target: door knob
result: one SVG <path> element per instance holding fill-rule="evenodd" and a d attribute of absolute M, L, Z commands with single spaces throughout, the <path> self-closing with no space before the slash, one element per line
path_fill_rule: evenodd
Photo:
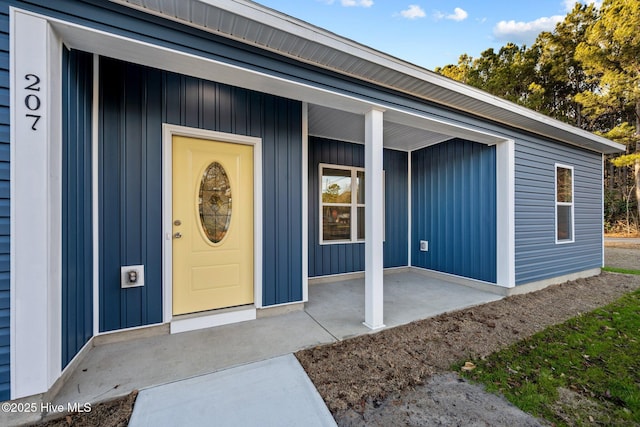
<path fill-rule="evenodd" d="M 181 233 L 179 232 L 177 232 L 172 236 L 176 239 L 178 239 L 182 237 Z"/>

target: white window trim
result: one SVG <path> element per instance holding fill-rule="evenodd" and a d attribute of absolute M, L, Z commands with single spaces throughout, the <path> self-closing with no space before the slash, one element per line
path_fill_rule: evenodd
<path fill-rule="evenodd" d="M 357 220 L 357 211 L 358 207 L 362 207 L 366 209 L 366 204 L 361 204 L 357 203 L 357 193 L 356 180 L 358 172 L 365 172 L 365 168 L 349 166 L 324 163 L 318 164 L 319 182 L 319 193 L 318 197 L 319 205 L 319 215 L 318 219 L 319 239 L 320 245 L 364 243 L 365 239 L 358 239 L 357 234 L 358 225 Z M 348 240 L 324 240 L 323 235 L 323 206 L 346 206 L 346 203 L 332 204 L 334 203 L 323 203 L 322 198 L 322 185 L 323 169 L 327 168 L 350 171 L 351 175 L 351 201 L 349 204 L 350 208 L 351 222 L 351 238 Z"/>
<path fill-rule="evenodd" d="M 554 208 L 555 226 L 554 231 L 556 244 L 566 244 L 575 242 L 575 174 L 574 167 L 565 164 L 555 163 L 554 168 Z M 558 187 L 557 189 L 558 168 L 567 169 L 571 171 L 571 202 L 558 202 Z M 571 206 L 571 239 L 566 239 L 558 240 L 558 206 Z"/>

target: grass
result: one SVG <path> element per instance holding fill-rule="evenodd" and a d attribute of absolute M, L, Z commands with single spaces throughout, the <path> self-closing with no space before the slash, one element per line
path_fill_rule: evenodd
<path fill-rule="evenodd" d="M 634 270 L 615 267 L 604 267 L 603 266 L 602 271 L 617 273 L 627 274 L 640 275 L 640 270 Z"/>
<path fill-rule="evenodd" d="M 607 306 L 550 328 L 482 360 L 474 361 L 477 369 L 464 373 L 466 377 L 484 384 L 489 391 L 500 392 L 510 401 L 523 410 L 558 425 L 640 425 L 640 291 L 636 291 Z"/>

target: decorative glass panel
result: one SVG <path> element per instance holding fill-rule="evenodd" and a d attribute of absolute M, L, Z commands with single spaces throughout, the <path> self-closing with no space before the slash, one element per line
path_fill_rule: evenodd
<path fill-rule="evenodd" d="M 349 170 L 323 168 L 322 185 L 322 203 L 338 203 L 351 204 L 351 171 Z"/>
<path fill-rule="evenodd" d="M 217 162 L 212 162 L 204 172 L 200 186 L 199 197 L 199 210 L 202 227 L 208 239 L 214 243 L 218 243 L 223 240 L 230 227 L 232 211 L 232 193 L 229 179 L 225 170 L 221 164 Z"/>
<path fill-rule="evenodd" d="M 336 240 L 351 240 L 351 208 L 347 206 L 324 206 L 323 211 L 323 239 L 327 241 Z"/>

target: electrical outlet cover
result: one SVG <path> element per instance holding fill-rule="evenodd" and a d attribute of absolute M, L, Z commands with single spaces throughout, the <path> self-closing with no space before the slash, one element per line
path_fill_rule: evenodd
<path fill-rule="evenodd" d="M 121 266 L 121 288 L 128 288 L 139 287 L 144 286 L 144 265 L 132 265 L 130 266 Z M 137 280 L 134 284 L 129 282 L 129 272 L 134 271 L 137 273 Z"/>

